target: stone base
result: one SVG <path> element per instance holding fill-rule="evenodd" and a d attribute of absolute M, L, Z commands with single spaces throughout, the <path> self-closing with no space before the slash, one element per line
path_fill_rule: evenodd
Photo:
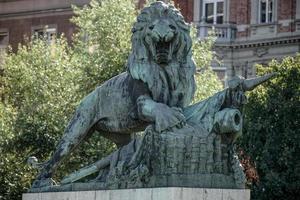
<path fill-rule="evenodd" d="M 250 200 L 250 190 L 246 189 L 217 189 L 195 188 L 171 187 L 165 188 L 153 188 L 131 189 L 109 190 L 85 191 L 63 192 L 32 193 L 23 194 L 22 200 Z"/>

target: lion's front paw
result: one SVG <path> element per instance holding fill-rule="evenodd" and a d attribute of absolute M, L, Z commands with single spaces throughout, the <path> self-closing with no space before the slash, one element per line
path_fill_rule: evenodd
<path fill-rule="evenodd" d="M 182 127 L 185 123 L 185 117 L 182 112 L 182 110 L 181 108 L 173 107 L 171 108 L 165 105 L 161 104 L 155 108 L 155 127 L 156 131 L 160 132 L 176 126 Z"/>

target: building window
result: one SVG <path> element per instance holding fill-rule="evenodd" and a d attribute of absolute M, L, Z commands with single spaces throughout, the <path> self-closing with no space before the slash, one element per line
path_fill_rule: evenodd
<path fill-rule="evenodd" d="M 259 0 L 259 11 L 260 23 L 268 23 L 273 22 L 273 15 L 274 5 L 273 1 L 275 0 Z"/>
<path fill-rule="evenodd" d="M 56 27 L 52 26 L 51 27 L 49 26 L 45 26 L 43 27 L 33 27 L 32 31 L 33 33 L 33 38 L 38 38 L 47 40 L 49 43 L 53 42 L 54 39 L 56 35 Z"/>
<path fill-rule="evenodd" d="M 222 24 L 224 20 L 224 1 L 222 0 L 204 0 L 203 3 L 203 11 L 205 22 L 209 24 Z"/>
<path fill-rule="evenodd" d="M 0 45 L 6 46 L 7 44 L 8 46 L 9 40 L 9 35 L 8 31 L 4 30 L 0 30 Z"/>

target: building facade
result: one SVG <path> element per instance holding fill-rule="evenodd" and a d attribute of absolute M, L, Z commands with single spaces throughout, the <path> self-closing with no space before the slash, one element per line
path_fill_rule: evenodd
<path fill-rule="evenodd" d="M 42 36 L 47 38 L 49 41 L 55 35 L 63 33 L 67 38 L 70 41 L 76 27 L 70 21 L 70 19 L 73 15 L 71 5 L 83 6 L 91 1 L 89 0 L 20 0 L 0 0 L 0 47 L 5 48 L 9 43 L 15 51 L 19 43 L 24 43 L 26 39 L 34 36 L 38 37 Z"/>
<path fill-rule="evenodd" d="M 196 25 L 198 30 L 198 35 L 200 39 L 207 37 L 211 30 L 217 38 L 215 48 L 217 54 L 217 58 L 222 61 L 220 64 L 216 62 L 212 63 L 214 70 L 222 77 L 228 78 L 237 75 L 241 75 L 245 77 L 250 77 L 255 75 L 255 64 L 260 64 L 264 65 L 274 58 L 280 60 L 286 56 L 293 56 L 300 51 L 300 0 L 176 0 L 175 4 L 182 8 L 182 12 L 186 19 Z"/>

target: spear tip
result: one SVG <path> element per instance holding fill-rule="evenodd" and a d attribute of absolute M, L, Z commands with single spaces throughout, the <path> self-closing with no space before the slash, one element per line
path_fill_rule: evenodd
<path fill-rule="evenodd" d="M 257 87 L 259 85 L 269 80 L 274 77 L 274 76 L 278 74 L 274 72 L 267 74 L 262 76 L 253 78 L 251 79 L 247 79 L 243 80 L 242 86 L 243 86 L 244 91 L 250 91 Z"/>

